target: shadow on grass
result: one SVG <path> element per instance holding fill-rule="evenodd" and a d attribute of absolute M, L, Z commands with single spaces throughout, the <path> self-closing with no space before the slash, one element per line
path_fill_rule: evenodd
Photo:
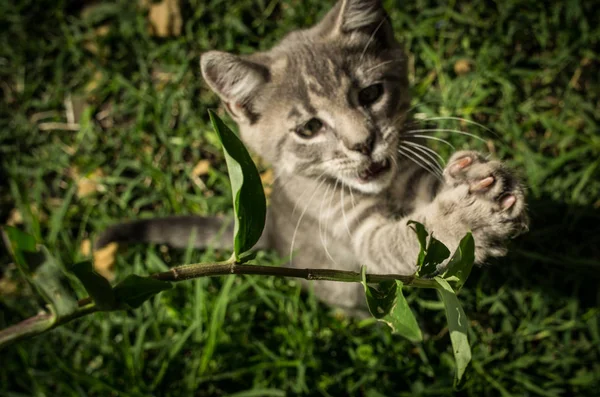
<path fill-rule="evenodd" d="M 589 206 L 575 206 L 545 198 L 535 200 L 529 199 L 529 212 L 531 220 L 530 231 L 513 242 L 507 257 L 492 262 L 486 272 L 477 272 L 480 278 L 482 273 L 487 273 L 486 278 L 497 287 L 539 289 L 549 297 L 577 298 L 582 308 L 597 307 L 600 303 L 600 209 Z"/>

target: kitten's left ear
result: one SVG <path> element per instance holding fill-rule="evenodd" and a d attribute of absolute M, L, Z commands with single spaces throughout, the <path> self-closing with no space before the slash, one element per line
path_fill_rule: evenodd
<path fill-rule="evenodd" d="M 256 116 L 253 111 L 252 102 L 262 87 L 268 82 L 270 75 L 268 68 L 263 65 L 229 53 L 217 51 L 209 51 L 201 56 L 200 64 L 203 77 L 214 92 L 222 99 L 233 118 L 240 122 L 244 118 L 251 121 Z"/>

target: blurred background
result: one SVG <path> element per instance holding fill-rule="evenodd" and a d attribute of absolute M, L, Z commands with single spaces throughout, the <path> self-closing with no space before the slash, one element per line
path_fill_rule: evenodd
<path fill-rule="evenodd" d="M 595 0 L 568 0 L 552 4 L 535 0 L 477 1 L 384 1 L 398 35 L 410 54 L 410 77 L 414 99 L 413 117 L 455 117 L 475 121 L 494 132 L 460 120 L 446 120 L 434 126 L 468 132 L 485 141 L 454 133 L 439 133 L 457 148 L 476 148 L 509 162 L 521 175 L 528 185 L 531 231 L 513 242 L 509 256 L 474 271 L 460 297 L 469 318 L 473 360 L 457 394 L 473 396 L 596 396 L 600 385 L 600 71 L 600 8 Z M 90 256 L 90 242 L 98 231 L 119 220 L 170 214 L 214 214 L 230 212 L 231 197 L 225 165 L 216 136 L 208 126 L 207 108 L 218 108 L 218 100 L 201 80 L 198 55 L 209 48 L 244 53 L 270 47 L 288 31 L 315 23 L 334 2 L 314 0 L 100 1 L 14 0 L 0 2 L 0 222 L 30 231 L 67 265 Z M 294 281 L 262 277 L 232 277 L 188 281 L 156 297 L 136 311 L 95 314 L 0 352 L 0 394 L 8 396 L 180 396 L 282 396 L 286 395 L 453 396 L 453 359 L 443 311 L 434 292 L 411 290 L 408 297 L 423 330 L 425 342 L 414 345 L 368 320 L 362 322 L 334 315 Z M 131 246 L 96 258 L 97 270 L 113 281 L 132 273 L 146 274 L 184 263 L 228 258 L 228 252 L 182 252 L 159 246 Z M 18 274 L 3 246 L 0 255 L 0 328 L 38 313 L 39 300 Z M 282 263 L 273 253 L 260 253 L 257 261 L 266 264 Z M 272 176 L 265 164 L 259 165 L 267 189 Z M 446 145 L 431 145 L 447 158 Z"/>

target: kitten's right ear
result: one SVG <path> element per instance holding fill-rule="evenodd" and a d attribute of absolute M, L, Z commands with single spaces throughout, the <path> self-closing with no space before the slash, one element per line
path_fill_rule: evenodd
<path fill-rule="evenodd" d="M 232 54 L 218 51 L 210 51 L 202 55 L 200 62 L 202 75 L 209 86 L 225 103 L 228 109 L 234 118 L 246 117 L 251 119 L 253 114 L 251 102 L 257 92 L 269 79 L 269 71 L 267 67 Z"/>
<path fill-rule="evenodd" d="M 383 22 L 387 19 L 387 15 L 383 7 L 381 0 L 339 0 L 331 10 L 317 26 L 322 33 L 332 35 L 341 34 L 345 34 L 360 30 L 368 30 L 370 35 L 374 29 L 378 29 Z"/>

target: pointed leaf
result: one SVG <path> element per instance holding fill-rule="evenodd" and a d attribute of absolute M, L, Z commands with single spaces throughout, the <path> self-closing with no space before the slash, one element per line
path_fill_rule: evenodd
<path fill-rule="evenodd" d="M 420 245 L 420 251 L 417 260 L 417 267 L 419 273 L 423 265 L 426 252 L 427 244 L 427 236 L 429 235 L 424 226 L 424 225 L 418 222 L 411 220 L 407 223 L 416 234 Z"/>
<path fill-rule="evenodd" d="M 81 282 L 90 296 L 96 304 L 99 309 L 106 310 L 114 309 L 117 307 L 115 295 L 109 282 L 99 274 L 95 272 L 92 263 L 89 261 L 84 261 L 73 265 L 70 270 Z"/>
<path fill-rule="evenodd" d="M 440 277 L 434 278 L 438 285 L 438 291 L 444 304 L 452 346 L 456 364 L 456 382 L 460 381 L 468 364 L 471 359 L 471 351 L 468 339 L 468 320 L 462 308 L 454 291 L 447 281 Z"/>
<path fill-rule="evenodd" d="M 158 280 L 151 278 L 143 277 L 135 275 L 131 275 L 114 287 L 114 292 L 117 304 L 125 304 L 132 308 L 137 308 L 143 304 L 147 300 L 156 294 L 162 291 L 173 288 L 170 282 Z"/>
<path fill-rule="evenodd" d="M 469 276 L 475 260 L 475 243 L 472 235 L 469 231 L 460 242 L 458 247 L 454 253 L 448 264 L 447 269 L 444 275 L 445 279 L 455 276 L 458 280 L 455 285 L 455 290 L 458 292 L 462 287 L 468 278 Z"/>
<path fill-rule="evenodd" d="M 50 253 L 45 246 L 40 246 L 37 254 L 26 257 L 35 258 L 38 260 L 43 260 L 32 275 L 32 280 L 38 291 L 49 304 L 57 318 L 70 315 L 78 310 L 78 301 L 76 295 L 71 286 L 60 265 Z M 30 261 L 30 267 L 34 267 Z"/>
<path fill-rule="evenodd" d="M 36 241 L 33 236 L 14 227 L 8 226 L 4 226 L 2 230 L 3 239 L 6 246 L 12 254 L 19 269 L 27 273 L 29 272 L 28 264 L 23 256 L 22 252 L 36 252 Z"/>
<path fill-rule="evenodd" d="M 430 236 L 423 224 L 412 220 L 407 223 L 416 234 L 420 245 L 420 251 L 417 260 L 417 272 L 419 276 L 426 276 L 434 274 L 437 269 L 437 265 L 441 263 L 450 256 L 450 252 L 446 246 L 440 241 L 434 238 L 432 233 Z M 429 236 L 429 242 L 427 239 Z"/>
<path fill-rule="evenodd" d="M 385 323 L 391 328 L 393 332 L 401 335 L 413 342 L 418 342 L 422 341 L 422 334 L 415 318 L 402 292 L 403 283 L 398 280 L 391 280 L 379 284 L 378 288 L 371 287 L 366 282 L 366 267 L 363 266 L 361 270 L 362 276 L 362 283 L 365 289 L 365 293 L 368 307 L 370 312 L 377 320 Z"/>
<path fill-rule="evenodd" d="M 266 202 L 261 180 L 258 172 L 249 154 L 241 141 L 223 122 L 215 113 L 209 110 L 209 115 L 214 129 L 217 133 L 222 143 L 231 183 L 235 217 L 234 242 L 235 259 L 238 260 L 241 254 L 251 249 L 259 239 L 263 231 L 266 217 Z"/>
<path fill-rule="evenodd" d="M 71 315 L 78 309 L 78 300 L 58 261 L 54 258 L 45 246 L 41 245 L 37 246 L 34 237 L 18 229 L 11 227 L 5 227 L 3 231 L 3 238 L 9 247 L 20 270 L 26 278 L 48 304 L 53 316 L 52 324 L 59 318 Z"/>
<path fill-rule="evenodd" d="M 434 238 L 432 233 L 429 239 L 429 243 L 427 248 L 425 257 L 423 261 L 423 265 L 420 272 L 420 276 L 425 276 L 433 274 L 437 269 L 437 265 L 441 263 L 445 260 L 450 256 L 450 252 L 448 248 L 440 241 Z"/>

